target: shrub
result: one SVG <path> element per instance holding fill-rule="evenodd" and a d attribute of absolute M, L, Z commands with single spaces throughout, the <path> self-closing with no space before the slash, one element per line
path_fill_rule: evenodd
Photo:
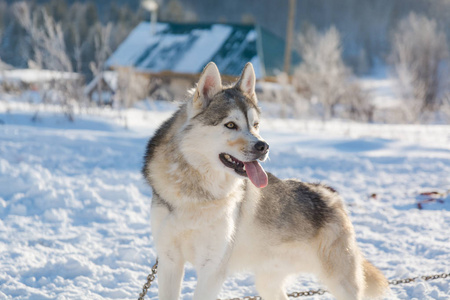
<path fill-rule="evenodd" d="M 439 29 L 435 21 L 423 16 L 412 13 L 407 17 L 400 21 L 392 36 L 392 48 L 389 56 L 389 60 L 392 66 L 393 72 L 398 82 L 399 91 L 405 104 L 405 109 L 407 121 L 417 122 L 426 117 L 429 113 L 437 111 L 444 102 L 445 93 L 448 93 L 448 65 L 449 50 L 444 31 Z"/>
<path fill-rule="evenodd" d="M 317 102 L 320 104 L 321 113 L 323 120 L 336 117 L 350 117 L 354 119 L 365 120 L 370 120 L 373 108 L 369 103 L 367 97 L 362 91 L 356 82 L 352 80 L 353 72 L 343 63 L 342 54 L 341 39 L 338 30 L 334 27 L 323 33 L 318 32 L 314 27 L 311 27 L 299 36 L 299 51 L 302 57 L 302 63 L 294 70 L 293 83 L 300 94 L 309 99 L 312 103 Z"/>

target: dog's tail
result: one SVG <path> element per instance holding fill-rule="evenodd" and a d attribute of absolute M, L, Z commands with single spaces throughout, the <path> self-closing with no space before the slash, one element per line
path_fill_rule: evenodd
<path fill-rule="evenodd" d="M 389 285 L 388 281 L 379 269 L 378 269 L 367 260 L 364 258 L 363 265 L 365 281 L 365 286 L 364 296 L 368 298 L 380 298 L 385 294 L 388 289 L 388 285 Z"/>

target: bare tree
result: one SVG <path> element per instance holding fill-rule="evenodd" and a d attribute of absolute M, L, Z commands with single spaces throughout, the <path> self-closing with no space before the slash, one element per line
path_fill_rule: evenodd
<path fill-rule="evenodd" d="M 345 66 L 342 57 L 342 51 L 340 35 L 336 28 L 332 27 L 327 31 L 323 33 L 318 32 L 314 27 L 310 27 L 298 37 L 298 48 L 303 60 L 299 67 L 294 70 L 293 83 L 299 93 L 313 102 L 319 102 L 322 106 L 324 112 L 321 113 L 323 120 L 339 116 L 338 107 L 346 111 L 352 111 L 354 112 L 345 114 L 354 118 L 358 115 L 360 119 L 368 119 L 365 115 L 370 109 L 361 107 L 368 107 L 367 97 L 364 97 L 357 83 L 352 80 L 352 73 L 350 69 Z"/>
<path fill-rule="evenodd" d="M 82 59 L 82 55 L 88 44 L 88 40 L 84 40 L 82 43 L 79 31 L 77 27 L 75 27 L 74 35 L 75 43 L 73 51 L 73 57 L 75 61 L 76 67 L 76 69 L 75 69 L 77 73 L 81 73 L 82 71 L 82 63 L 83 63 Z"/>
<path fill-rule="evenodd" d="M 45 9 L 41 9 L 31 12 L 27 2 L 19 2 L 14 4 L 13 11 L 16 18 L 21 25 L 29 35 L 34 53 L 34 60 L 29 63 L 36 68 L 44 68 L 50 70 L 58 71 L 61 78 L 54 78 L 50 86 L 45 87 L 46 91 L 44 94 L 44 101 L 50 101 L 59 103 L 63 108 L 64 112 L 70 121 L 74 121 L 74 106 L 78 99 L 82 96 L 80 91 L 82 82 L 74 77 L 71 61 L 66 48 L 63 31 L 60 23 L 55 22 Z"/>
<path fill-rule="evenodd" d="M 115 97 L 114 105 L 120 111 L 124 108 L 128 108 L 135 104 L 139 100 L 146 98 L 149 92 L 149 80 L 145 77 L 135 72 L 134 68 L 128 67 L 118 69 L 118 88 Z M 128 121 L 125 115 L 124 117 L 124 124 L 127 129 L 128 127 Z"/>
<path fill-rule="evenodd" d="M 113 24 L 109 23 L 105 26 L 98 24 L 98 30 L 96 36 L 94 37 L 95 53 L 95 61 L 90 62 L 90 68 L 94 76 L 98 78 L 97 83 L 97 92 L 99 99 L 99 104 L 103 106 L 102 90 L 103 92 L 103 81 L 102 79 L 106 61 L 111 52 L 110 43 L 112 25 Z"/>
<path fill-rule="evenodd" d="M 277 81 L 275 87 L 270 88 L 271 86 L 270 84 L 267 88 L 262 87 L 262 93 L 261 98 L 267 102 L 272 102 L 276 103 L 279 109 L 278 113 L 280 117 L 285 118 L 289 117 L 300 118 L 304 118 L 311 117 L 312 108 L 308 100 L 301 96 L 293 85 L 289 83 L 290 79 L 286 73 L 279 73 L 276 78 Z"/>
<path fill-rule="evenodd" d="M 15 17 L 19 23 L 25 30 L 30 38 L 30 42 L 34 52 L 34 61 L 31 63 L 37 68 L 43 68 L 43 54 L 41 53 L 41 49 L 38 45 L 37 37 L 41 35 L 39 26 L 37 25 L 38 19 L 38 11 L 31 13 L 28 3 L 24 2 L 19 2 L 12 5 L 12 10 Z"/>
<path fill-rule="evenodd" d="M 35 61 L 36 65 L 52 70 L 67 72 L 71 72 L 73 71 L 71 62 L 66 50 L 63 31 L 60 23 L 56 23 L 51 16 L 50 17 L 44 8 L 31 13 L 28 3 L 24 2 L 17 2 L 13 8 L 14 14 L 21 25 L 27 32 L 29 34 L 35 54 Z M 42 25 L 39 25 L 39 20 L 42 19 Z"/>
<path fill-rule="evenodd" d="M 408 121 L 418 121 L 427 113 L 435 111 L 443 102 L 442 98 L 448 86 L 449 49 L 444 31 L 439 29 L 435 21 L 412 13 L 407 17 L 400 21 L 392 36 L 392 47 L 389 59 L 392 65 L 394 73 L 398 81 L 401 94 L 404 100 Z"/>
<path fill-rule="evenodd" d="M 131 107 L 134 103 L 147 97 L 149 89 L 149 80 L 144 76 L 137 73 L 134 69 L 130 67 L 120 68 L 118 71 L 118 105 L 125 108 Z"/>

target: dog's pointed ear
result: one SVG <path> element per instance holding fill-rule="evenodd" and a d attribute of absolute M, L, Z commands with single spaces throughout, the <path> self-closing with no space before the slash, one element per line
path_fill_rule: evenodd
<path fill-rule="evenodd" d="M 207 107 L 212 99 L 216 94 L 222 90 L 222 84 L 220 74 L 215 62 L 211 62 L 206 65 L 199 79 L 193 100 L 193 108 L 197 111 L 202 110 Z"/>
<path fill-rule="evenodd" d="M 256 102 L 257 102 L 257 99 L 255 91 L 256 77 L 255 72 L 253 66 L 249 61 L 245 66 L 239 79 L 237 83 L 236 82 L 236 87 L 238 88 L 244 93 Z"/>

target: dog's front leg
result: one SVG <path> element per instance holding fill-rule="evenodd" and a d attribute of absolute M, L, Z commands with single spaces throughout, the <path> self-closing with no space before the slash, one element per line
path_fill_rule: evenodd
<path fill-rule="evenodd" d="M 180 294 L 181 288 L 181 284 L 184 273 L 184 261 L 180 258 L 176 258 L 163 255 L 159 257 L 158 269 L 159 299 L 162 300 L 178 300 Z"/>
<path fill-rule="evenodd" d="M 197 285 L 195 290 L 193 300 L 216 300 L 226 276 L 226 271 L 224 267 L 220 265 L 210 264 L 198 270 L 198 278 Z"/>
<path fill-rule="evenodd" d="M 221 214 L 216 211 L 214 220 L 210 222 L 206 230 L 200 232 L 194 238 L 196 247 L 195 256 L 193 263 L 197 272 L 198 278 L 193 300 L 216 300 L 225 279 L 228 274 L 228 265 L 233 250 L 234 242 L 233 236 L 235 231 L 235 222 L 239 212 L 239 205 L 227 205 L 224 209 Z"/>
<path fill-rule="evenodd" d="M 193 299 L 196 300 L 216 300 L 223 283 L 227 276 L 228 264 L 232 248 L 232 246 L 228 240 L 217 238 L 215 239 L 210 239 L 210 244 L 198 249 L 197 256 L 194 265 L 197 272 L 198 279 Z"/>

